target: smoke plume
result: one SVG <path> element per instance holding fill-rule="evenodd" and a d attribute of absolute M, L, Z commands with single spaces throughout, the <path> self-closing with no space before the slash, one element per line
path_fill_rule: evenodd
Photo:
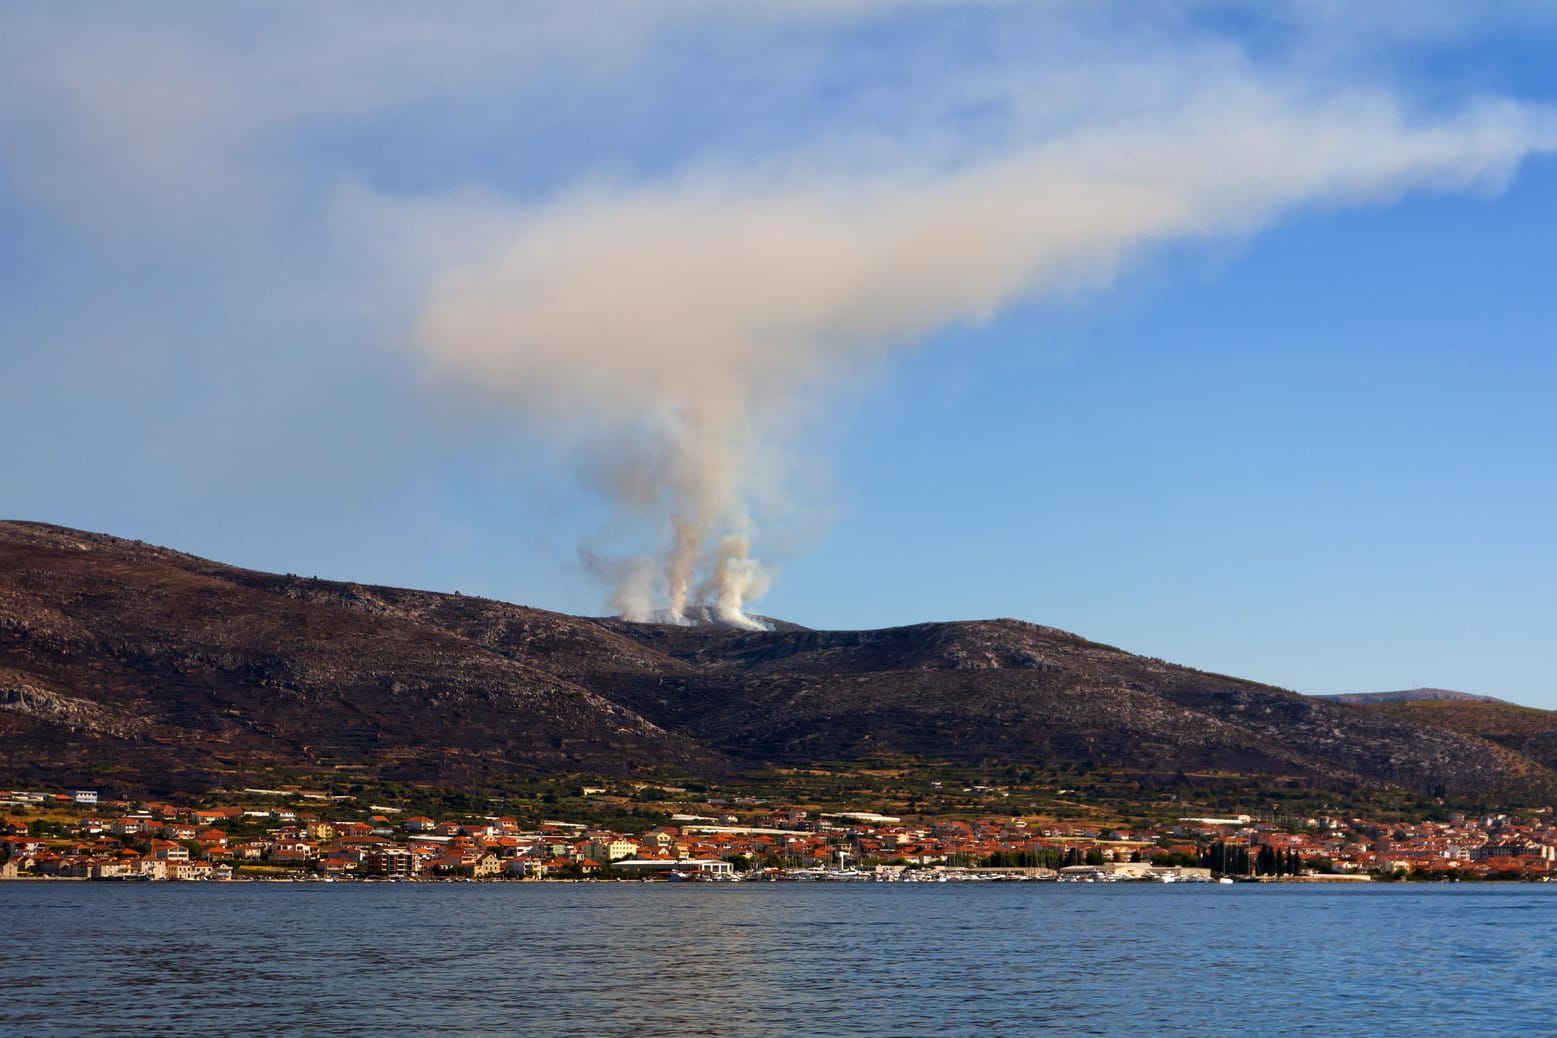
<path fill-rule="evenodd" d="M 1510 103 L 1480 103 L 1452 116 L 1413 121 L 1385 95 L 1353 93 L 1332 99 L 1294 98 L 1246 81 L 1134 117 L 1114 115 L 958 163 L 874 162 L 868 169 L 824 157 L 763 168 L 701 165 L 649 186 L 592 187 L 498 214 L 518 228 L 500 249 L 443 273 L 426 299 L 416 342 L 437 372 L 496 395 L 575 449 L 613 500 L 657 533 L 657 554 L 594 561 L 616 586 L 613 605 L 629 617 L 686 620 L 705 608 L 725 622 L 750 626 L 749 605 L 768 585 L 754 548 L 759 528 L 753 503 L 774 478 L 775 428 L 801 397 L 865 363 L 950 324 L 980 322 L 1018 301 L 1104 286 L 1131 257 L 1166 242 L 1255 232 L 1295 207 L 1388 200 L 1410 190 L 1497 186 L 1528 153 L 1557 146 L 1552 114 Z"/>

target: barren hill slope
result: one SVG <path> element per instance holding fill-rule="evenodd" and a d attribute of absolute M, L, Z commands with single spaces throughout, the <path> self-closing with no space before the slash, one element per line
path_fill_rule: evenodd
<path fill-rule="evenodd" d="M 1522 706 L 1495 699 L 1425 699 L 1365 704 L 1365 708 L 1375 715 L 1420 726 L 1427 726 L 1478 737 L 1505 747 L 1549 769 L 1557 769 L 1557 712 Z"/>
<path fill-rule="evenodd" d="M 880 751 L 959 760 L 1059 762 L 1159 773 L 1209 769 L 1298 777 L 1317 783 L 1391 783 L 1419 789 L 1488 790 L 1532 775 L 1524 762 L 1476 737 L 1401 723 L 1357 707 L 1323 702 L 1251 681 L 1202 672 L 1125 652 L 1060 630 L 1011 620 L 927 624 L 873 631 L 744 632 L 602 622 L 696 668 L 695 675 L 641 682 L 617 673 L 581 679 L 661 723 L 680 728 L 729 754 L 784 760 L 849 759 Z"/>
<path fill-rule="evenodd" d="M 575 617 L 486 599 L 260 573 L 122 539 L 30 523 L 0 523 L 0 780 L 187 788 L 281 772 L 346 768 L 371 777 L 466 783 L 526 772 L 641 772 L 656 765 L 709 774 L 763 764 L 856 759 L 886 753 L 927 760 L 1078 764 L 1166 775 L 1195 769 L 1290 777 L 1317 785 L 1398 784 L 1417 789 L 1476 793 L 1551 783 L 1552 774 L 1508 747 L 1465 733 L 1144 658 L 1058 630 L 1010 620 L 925 624 L 876 631 L 745 630 L 632 623 Z"/>
<path fill-rule="evenodd" d="M 458 781 L 511 771 L 600 769 L 640 762 L 709 767 L 714 759 L 699 747 L 565 678 L 488 649 L 479 640 L 417 619 L 415 609 L 376 608 L 371 589 L 245 572 L 166 550 L 29 524 L 0 524 L 0 744 L 8 777 L 86 781 L 93 775 L 122 775 L 154 785 L 204 787 L 220 773 L 256 776 L 266 769 L 366 765 L 374 775 Z M 612 636 L 550 614 L 521 612 L 538 646 L 558 631 Z M 472 609 L 456 596 L 442 596 L 455 616 Z M 610 658 L 590 645 L 591 657 Z"/>

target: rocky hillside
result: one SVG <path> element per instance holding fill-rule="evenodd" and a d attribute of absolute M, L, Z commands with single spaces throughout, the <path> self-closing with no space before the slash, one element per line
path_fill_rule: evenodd
<path fill-rule="evenodd" d="M 762 764 L 846 760 L 887 753 L 930 760 L 1078 764 L 1162 775 L 1209 770 L 1296 778 L 1317 785 L 1400 785 L 1473 794 L 1550 783 L 1553 774 L 1505 742 L 1140 657 L 1054 629 L 1008 620 L 929 624 L 875 631 L 812 631 L 786 624 L 768 633 L 578 618 L 491 600 L 259 573 L 121 539 L 29 523 L 0 523 L 0 781 L 118 784 L 155 789 L 192 788 L 286 771 L 343 768 L 374 777 L 473 783 L 515 773 L 570 771 L 629 773 L 660 765 L 708 775 Z"/>
<path fill-rule="evenodd" d="M 1506 748 L 1546 768 L 1557 769 L 1557 712 L 1521 706 L 1494 699 L 1478 697 L 1474 699 L 1421 699 L 1380 702 L 1368 705 L 1367 709 L 1377 717 L 1475 736 Z"/>
<path fill-rule="evenodd" d="M 365 765 L 374 776 L 459 781 L 515 770 L 575 770 L 662 762 L 701 769 L 719 764 L 716 755 L 566 678 L 499 652 L 375 598 L 372 589 L 252 574 L 159 548 L 29 524 L 0 524 L 0 768 L 13 780 L 123 781 L 161 788 L 209 787 L 215 775 L 259 776 L 267 769 Z M 523 637 L 532 644 L 609 659 L 612 641 L 634 654 L 638 647 L 586 623 L 524 611 Z M 448 612 L 458 616 L 462 601 L 451 596 Z"/>
<path fill-rule="evenodd" d="M 1249 681 L 1194 670 L 1135 655 L 1055 629 L 1009 620 L 915 625 L 878 631 L 739 633 L 601 622 L 695 669 L 692 675 L 667 675 L 651 682 L 602 671 L 580 678 L 625 705 L 739 757 L 782 760 L 849 759 L 885 751 L 930 758 L 1059 762 L 1161 774 L 1209 770 L 1299 777 L 1317 783 L 1383 782 L 1421 789 L 1485 790 L 1530 773 L 1524 762 L 1475 737 L 1395 721 L 1345 704 L 1326 703 Z"/>

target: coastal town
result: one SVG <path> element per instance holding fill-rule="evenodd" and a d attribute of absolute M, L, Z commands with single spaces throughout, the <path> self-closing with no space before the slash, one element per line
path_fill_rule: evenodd
<path fill-rule="evenodd" d="M 195 806 L 99 797 L 93 789 L 0 792 L 0 880 L 61 879 L 174 881 L 301 880 L 425 881 L 452 880 L 954 881 L 959 880 L 1343 882 L 1377 880 L 1550 880 L 1557 871 L 1557 825 L 1548 806 L 1521 817 L 1448 815 L 1443 821 L 1391 822 L 1324 816 L 1276 821 L 1245 815 L 1180 817 L 1135 830 L 1020 817 L 902 818 L 862 811 L 815 811 L 745 798 L 740 803 L 714 798 L 636 833 L 562 819 L 526 823 L 507 815 L 435 817 L 316 791 L 251 789 L 234 792 L 227 802 Z"/>

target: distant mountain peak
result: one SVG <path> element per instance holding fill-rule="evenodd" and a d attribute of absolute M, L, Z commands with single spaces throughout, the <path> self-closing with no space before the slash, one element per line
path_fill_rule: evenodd
<path fill-rule="evenodd" d="M 1438 688 L 1423 687 L 1414 689 L 1393 691 L 1319 694 L 1314 697 L 1339 702 L 1359 704 L 1428 701 L 1451 701 L 1505 703 L 1508 701 L 1490 696 Z"/>

